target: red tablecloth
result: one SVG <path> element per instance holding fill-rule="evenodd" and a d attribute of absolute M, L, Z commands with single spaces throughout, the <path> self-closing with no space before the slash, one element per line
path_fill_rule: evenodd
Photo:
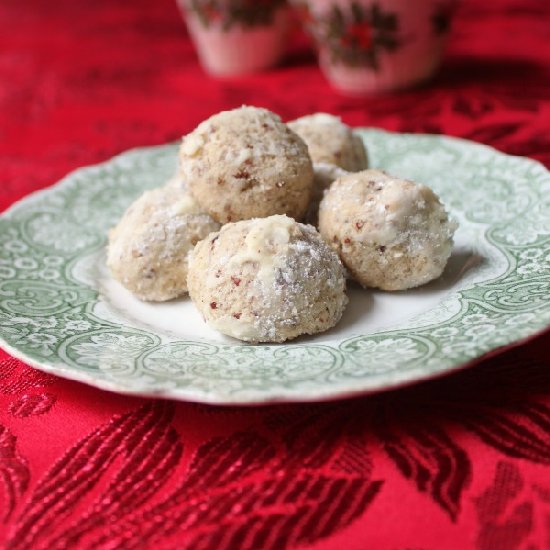
<path fill-rule="evenodd" d="M 395 392 L 329 404 L 272 406 L 265 408 L 223 408 L 119 396 L 41 373 L 0 351 L 0 539 L 9 548 L 285 549 L 419 549 L 539 550 L 550 547 L 550 355 L 548 334 L 455 375 Z M 347 123 L 411 132 L 440 132 L 484 142 L 508 153 L 530 156 L 550 165 L 550 3 L 540 0 L 464 0 L 459 7 L 445 64 L 437 80 L 424 88 L 366 99 L 345 99 L 330 89 L 306 49 L 297 46 L 283 67 L 264 74 L 225 81 L 211 80 L 201 71 L 173 1 L 3 0 L 0 4 L 0 210 L 34 190 L 46 187 L 74 168 L 103 160 L 130 147 L 172 141 L 214 112 L 246 103 L 267 107 L 288 118 L 319 110 L 340 114 Z"/>

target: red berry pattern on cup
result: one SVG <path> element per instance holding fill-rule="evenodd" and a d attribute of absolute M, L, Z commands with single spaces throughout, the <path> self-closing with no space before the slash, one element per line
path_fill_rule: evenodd
<path fill-rule="evenodd" d="M 322 15 L 313 14 L 306 4 L 299 4 L 298 13 L 305 26 L 320 45 L 327 46 L 330 51 L 333 62 L 353 66 L 368 66 L 374 69 L 378 69 L 378 59 L 381 51 L 392 51 L 400 47 L 399 26 L 399 19 L 395 13 L 383 11 L 377 3 L 365 7 L 357 2 L 351 2 L 348 7 L 333 5 L 327 13 Z"/>

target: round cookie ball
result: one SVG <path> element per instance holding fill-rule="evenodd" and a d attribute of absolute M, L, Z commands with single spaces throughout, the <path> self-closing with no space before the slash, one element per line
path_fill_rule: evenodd
<path fill-rule="evenodd" d="M 328 190 L 320 204 L 319 217 L 319 227 L 321 234 L 338 253 L 354 279 L 364 286 L 390 290 L 401 290 L 419 286 L 439 277 L 443 271 L 451 252 L 453 242 L 452 238 L 457 226 L 456 222 L 451 221 L 437 195 L 429 188 L 424 185 L 393 177 L 377 170 L 367 170 L 337 179 Z"/>
<path fill-rule="evenodd" d="M 265 109 L 244 106 L 238 109 L 218 113 L 202 123 L 192 132 L 183 138 L 180 150 L 180 166 L 182 175 L 200 206 L 220 223 L 224 223 L 277 214 L 286 214 L 300 220 L 305 213 L 311 194 L 313 179 L 313 171 L 306 144 L 281 121 L 280 117 Z"/>
<path fill-rule="evenodd" d="M 342 122 L 340 118 L 326 113 L 316 113 L 288 122 L 288 126 L 302 138 L 307 145 L 311 159 L 315 163 L 326 163 L 333 164 L 347 171 L 354 172 L 366 169 L 368 165 L 368 156 L 363 141 L 359 135 L 353 132 L 351 128 Z"/>
<path fill-rule="evenodd" d="M 196 202 L 189 193 L 170 186 L 166 186 L 146 192 L 129 207 L 116 227 L 110 231 L 107 258 L 107 264 L 113 277 L 139 298 L 146 301 L 165 301 L 178 297 L 187 291 L 188 256 L 197 242 L 204 238 L 210 233 L 218 230 L 220 225 L 208 215 L 201 212 Z"/>
<path fill-rule="evenodd" d="M 324 241 L 312 226 L 299 223 L 287 216 L 277 215 L 266 218 L 248 220 L 224 225 L 219 233 L 211 235 L 197 245 L 191 257 L 188 278 L 189 294 L 208 324 L 213 328 L 229 336 L 249 342 L 282 342 L 306 334 L 313 334 L 327 330 L 338 322 L 348 301 L 345 292 L 345 280 L 343 267 L 337 255 Z"/>

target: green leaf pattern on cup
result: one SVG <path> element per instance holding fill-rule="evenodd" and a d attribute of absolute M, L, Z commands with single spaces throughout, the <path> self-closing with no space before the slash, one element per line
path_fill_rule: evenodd
<path fill-rule="evenodd" d="M 204 28 L 219 27 L 226 31 L 236 26 L 240 26 L 246 28 L 251 28 L 261 26 L 267 26 L 273 23 L 275 12 L 285 5 L 285 0 L 181 0 L 185 2 L 185 6 L 188 14 L 197 18 Z"/>

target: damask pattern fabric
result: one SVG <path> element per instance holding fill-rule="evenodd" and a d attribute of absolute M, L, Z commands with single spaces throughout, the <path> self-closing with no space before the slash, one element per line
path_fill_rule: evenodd
<path fill-rule="evenodd" d="M 548 332 L 523 345 L 495 355 L 455 375 L 388 393 L 332 403 L 239 408 L 217 407 L 115 395 L 37 371 L 0 351 L 0 542 L 7 548 L 297 549 L 415 549 L 537 550 L 550 547 L 550 356 Z M 298 39 L 285 65 L 271 72 L 230 80 L 210 80 L 199 67 L 174 2 L 137 0 L 131 3 L 18 0 L 5 0 L 0 6 L 0 209 L 31 192 L 49 186 L 77 167 L 99 162 L 132 147 L 174 141 L 214 112 L 247 103 L 267 107 L 290 119 L 315 111 L 338 113 L 348 124 L 406 132 L 444 133 L 485 143 L 507 153 L 529 156 L 550 166 L 550 6 L 537 0 L 463 0 L 459 5 L 444 66 L 436 80 L 422 88 L 364 99 L 346 99 L 329 89 L 303 39 Z"/>

